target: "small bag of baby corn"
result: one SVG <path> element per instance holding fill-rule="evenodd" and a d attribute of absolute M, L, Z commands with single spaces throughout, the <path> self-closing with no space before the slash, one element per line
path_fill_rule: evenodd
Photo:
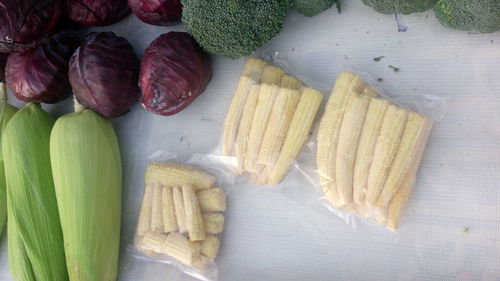
<path fill-rule="evenodd" d="M 152 259 L 172 264 L 186 273 L 202 280 L 215 280 L 217 276 L 217 268 L 215 262 L 220 246 L 220 234 L 223 230 L 225 218 L 223 213 L 226 209 L 226 195 L 223 189 L 216 186 L 217 178 L 205 171 L 190 166 L 167 162 L 151 162 L 147 168 L 145 176 L 145 189 L 136 231 L 135 248 L 142 254 Z"/>
<path fill-rule="evenodd" d="M 223 156 L 232 157 L 235 161 L 230 169 L 237 174 L 247 176 L 254 182 L 261 185 L 271 185 L 280 183 L 284 177 L 308 138 L 323 97 L 322 93 L 305 85 L 297 79 L 288 74 L 282 69 L 258 58 L 248 58 L 243 73 L 238 82 L 231 102 L 229 106 L 224 124 L 221 149 Z"/>
<path fill-rule="evenodd" d="M 337 79 L 320 122 L 317 137 L 317 168 L 325 201 L 334 209 L 357 214 L 362 217 L 370 218 L 392 230 L 397 228 L 415 182 L 419 166 L 433 123 L 431 119 L 419 113 L 406 109 L 383 97 L 359 76 L 350 72 L 342 72 Z"/>

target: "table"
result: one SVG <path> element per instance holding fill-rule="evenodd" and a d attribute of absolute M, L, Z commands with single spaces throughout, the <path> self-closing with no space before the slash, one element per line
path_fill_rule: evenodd
<path fill-rule="evenodd" d="M 291 181 L 282 189 L 272 190 L 242 184 L 230 188 L 226 227 L 218 262 L 220 281 L 247 280 L 402 280 L 498 280 L 500 273 L 500 144 L 500 33 L 478 34 L 442 28 L 430 12 L 401 17 L 402 23 L 409 28 L 407 32 L 398 32 L 394 17 L 381 15 L 355 1 L 345 1 L 341 15 L 333 8 L 311 19 L 294 12 L 290 13 L 282 33 L 265 46 L 266 52 L 278 52 L 294 73 L 313 86 L 328 92 L 340 71 L 347 69 L 360 70 L 384 81 L 376 83 L 390 94 L 405 95 L 431 95 L 441 98 L 445 106 L 433 132 L 419 172 L 418 181 L 399 232 L 395 235 L 359 222 L 355 229 L 314 202 L 314 189 L 305 182 Z M 123 200 L 122 250 L 119 281 L 193 280 L 170 266 L 136 259 L 126 250 L 132 239 L 143 190 L 142 179 L 147 156 L 158 150 L 177 152 L 182 160 L 196 153 L 209 153 L 217 146 L 224 116 L 244 61 L 213 56 L 214 76 L 206 92 L 184 111 L 172 117 L 155 116 L 136 105 L 130 113 L 114 121 L 123 154 L 125 181 Z M 132 43 L 137 54 L 142 54 L 151 41 L 163 32 L 184 30 L 182 26 L 158 27 L 145 24 L 132 15 L 116 25 L 95 30 L 112 30 Z M 11 280 L 7 264 L 7 242 L 4 234 L 0 249 L 0 280 Z M 71 111 L 71 99 L 56 105 L 43 107 L 56 116 Z M 395 73 L 388 65 L 399 67 L 400 71 Z M 11 97 L 11 102 L 19 106 L 20 102 Z M 372 58 L 386 56 L 377 63 Z"/>

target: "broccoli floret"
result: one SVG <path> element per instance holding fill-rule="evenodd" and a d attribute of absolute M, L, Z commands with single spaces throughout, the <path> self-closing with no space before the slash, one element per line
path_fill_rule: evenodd
<path fill-rule="evenodd" d="M 500 30 L 500 0 L 472 0 L 468 1 L 458 0 L 439 0 L 434 10 L 435 10 L 436 16 L 443 26 L 464 30 L 473 31 L 478 31 L 482 33 L 491 33 Z"/>
<path fill-rule="evenodd" d="M 332 7 L 334 3 L 337 3 L 337 7 L 339 7 L 340 1 L 340 0 L 327 0 L 294 0 L 293 3 L 293 8 L 303 15 L 310 17 L 314 16 Z"/>
<path fill-rule="evenodd" d="M 233 58 L 238 58 L 243 56 L 247 56 L 277 35 L 281 30 L 291 4 L 290 0 L 182 0 L 183 8 L 182 21 L 187 30 L 206 51 L 216 54 L 220 54 Z"/>
<path fill-rule="evenodd" d="M 393 14 L 397 13 L 402 14 L 408 14 L 427 11 L 433 8 L 437 1 L 438 0 L 361 0 L 364 4 L 371 7 L 380 13 L 385 14 Z M 476 1 L 472 0 L 470 1 Z"/>

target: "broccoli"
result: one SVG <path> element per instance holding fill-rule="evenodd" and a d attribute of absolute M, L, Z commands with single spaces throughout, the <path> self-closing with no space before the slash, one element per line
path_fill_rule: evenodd
<path fill-rule="evenodd" d="M 482 33 L 491 33 L 500 30 L 500 0 L 473 0 L 469 1 L 457 0 L 439 0 L 434 10 L 435 10 L 436 16 L 443 26 L 464 30 L 473 31 L 478 31 Z"/>
<path fill-rule="evenodd" d="M 243 56 L 247 56 L 277 35 L 281 30 L 291 4 L 290 0 L 182 0 L 183 8 L 182 21 L 187 30 L 206 51 L 216 54 L 222 55 L 233 58 L 238 58 Z"/>
<path fill-rule="evenodd" d="M 438 0 L 361 0 L 364 4 L 371 7 L 380 13 L 385 14 L 392 14 L 397 13 L 404 14 L 408 14 L 427 11 L 433 8 L 437 1 Z M 470 1 L 476 1 L 472 0 Z"/>
<path fill-rule="evenodd" d="M 293 3 L 293 8 L 303 15 L 310 17 L 314 16 L 332 7 L 334 3 L 337 3 L 337 8 L 339 8 L 340 2 L 340 0 L 294 0 Z"/>

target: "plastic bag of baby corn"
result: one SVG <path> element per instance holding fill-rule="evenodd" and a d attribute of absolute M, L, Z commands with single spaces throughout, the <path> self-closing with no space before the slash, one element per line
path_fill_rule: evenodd
<path fill-rule="evenodd" d="M 418 169 L 433 123 L 429 117 L 402 107 L 381 95 L 358 75 L 350 72 L 342 72 L 337 79 L 320 122 L 317 138 L 317 169 L 324 198 L 335 209 L 357 214 L 362 217 L 370 218 L 392 230 L 397 229 L 402 214 L 409 199 L 416 177 Z"/>
<path fill-rule="evenodd" d="M 220 242 L 218 235 L 223 231 L 225 220 L 223 213 L 226 209 L 226 195 L 223 189 L 215 186 L 218 178 L 205 171 L 191 166 L 170 162 L 151 162 L 147 168 L 145 178 L 145 189 L 136 231 L 135 242 L 135 249 L 142 255 L 150 259 L 171 264 L 188 274 L 203 280 L 217 280 L 217 268 L 215 261 L 219 250 Z"/>
<path fill-rule="evenodd" d="M 237 84 L 234 95 L 228 109 L 224 124 L 221 149 L 223 156 L 234 157 L 233 166 L 229 167 L 231 171 L 248 177 L 258 184 L 265 185 L 274 185 L 282 181 L 293 162 L 300 152 L 304 144 L 308 138 L 323 97 L 322 93 L 305 85 L 297 79 L 288 74 L 282 69 L 258 58 L 248 58 L 242 74 Z"/>

